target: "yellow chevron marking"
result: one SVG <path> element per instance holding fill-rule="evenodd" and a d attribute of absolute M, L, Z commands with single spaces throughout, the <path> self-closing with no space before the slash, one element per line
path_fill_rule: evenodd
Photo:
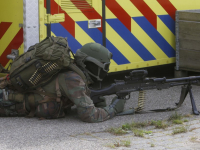
<path fill-rule="evenodd" d="M 75 36 L 77 41 L 78 39 L 78 42 L 82 45 L 87 44 L 85 43 L 95 42 L 81 27 L 77 24 L 75 24 Z"/>
<path fill-rule="evenodd" d="M 23 44 L 19 47 L 18 51 L 19 49 L 19 55 L 23 54 L 24 52 L 24 43 L 21 43 Z"/>
<path fill-rule="evenodd" d="M 163 8 L 157 1 L 158 0 L 144 0 L 145 2 L 151 9 L 156 15 L 164 15 L 168 14 Z"/>
<path fill-rule="evenodd" d="M 136 62 L 140 61 L 139 62 L 143 61 L 141 57 L 125 42 L 113 29 L 107 22 L 106 25 L 106 30 L 107 28 L 106 32 L 107 31 L 106 35 L 108 40 L 124 55 L 130 62 Z"/>
<path fill-rule="evenodd" d="M 56 36 L 51 30 L 51 36 L 57 37 Z"/>
<path fill-rule="evenodd" d="M 110 66 L 117 66 L 117 64 L 112 58 Z"/>
<path fill-rule="evenodd" d="M 157 45 L 146 33 L 145 31 L 144 33 L 144 31 L 132 18 L 131 22 L 132 20 L 131 28 L 132 28 L 131 30 L 134 35 L 148 50 L 156 59 L 167 58 L 168 58 L 167 56 Z"/>
<path fill-rule="evenodd" d="M 81 12 L 75 13 L 68 13 L 68 14 L 75 22 L 78 21 L 85 21 L 89 19 L 80 11 Z"/>
<path fill-rule="evenodd" d="M 40 31 L 40 41 L 46 38 L 47 36 L 47 26 L 45 24 L 41 25 L 40 27 L 41 29 L 41 27 L 42 25 L 42 31 L 41 33 Z M 52 32 L 54 36 L 55 35 L 52 31 L 51 34 L 52 36 Z"/>
<path fill-rule="evenodd" d="M 102 15 L 102 1 L 94 0 L 92 2 L 92 6 L 100 15 L 101 17 Z"/>
<path fill-rule="evenodd" d="M 20 30 L 19 25 L 19 23 L 15 22 L 13 22 L 4 35 L 1 39 L 0 42 L 0 47 L 1 45 L 0 52 L 0 56 L 3 52 L 7 47 L 12 40 L 18 32 Z"/>
<path fill-rule="evenodd" d="M 174 51 L 176 46 L 175 45 L 175 36 L 169 29 L 162 21 L 158 16 L 157 18 L 157 30 L 165 39 L 174 49 Z"/>
<path fill-rule="evenodd" d="M 170 0 L 170 1 L 174 6 L 177 10 L 183 10 L 196 9 L 200 9 L 200 1 L 198 0 L 180 0 L 182 1 L 178 0 Z"/>
<path fill-rule="evenodd" d="M 123 71 L 126 70 L 137 69 L 146 67 L 157 66 L 166 64 L 170 64 L 175 62 L 175 58 L 165 58 L 157 60 L 146 61 L 140 62 L 136 62 L 128 64 L 120 65 L 112 65 L 110 66 L 110 70 L 109 72 Z"/>
<path fill-rule="evenodd" d="M 0 5 L 0 15 L 1 13 L 0 19 L 0 23 L 1 21 L 6 22 L 14 22 L 23 23 L 23 1 L 9 0 L 1 0 Z M 9 5 L 9 9 L 8 7 Z"/>
<path fill-rule="evenodd" d="M 23 1 L 9 0 L 5 0 L 7 1 L 1 1 L 0 4 L 0 22 L 12 22 L 12 23 L 1 39 L 0 42 L 0 55 L 2 54 L 12 40 L 18 32 L 20 29 L 19 24 L 21 23 L 22 25 L 23 21 L 23 11 L 19 11 L 22 10 L 23 10 Z M 23 47 L 21 45 L 22 50 L 20 50 L 20 53 L 24 52 L 23 51 Z M 9 5 L 9 10 L 8 8 Z"/>
<path fill-rule="evenodd" d="M 122 8 L 132 17 L 134 17 L 143 16 L 143 15 L 132 3 L 128 0 L 116 0 L 119 4 L 119 6 L 120 4 Z"/>

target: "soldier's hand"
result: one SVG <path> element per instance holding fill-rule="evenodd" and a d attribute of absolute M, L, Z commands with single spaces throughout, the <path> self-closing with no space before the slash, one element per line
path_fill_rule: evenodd
<path fill-rule="evenodd" d="M 102 101 L 101 102 L 95 103 L 95 107 L 97 107 L 101 108 L 106 107 L 106 101 L 105 97 L 101 96 L 98 98 Z"/>
<path fill-rule="evenodd" d="M 117 97 L 114 97 L 110 105 L 110 107 L 114 108 L 115 112 L 115 114 L 120 113 L 123 111 L 126 100 L 122 99 L 120 99 L 116 96 Z"/>

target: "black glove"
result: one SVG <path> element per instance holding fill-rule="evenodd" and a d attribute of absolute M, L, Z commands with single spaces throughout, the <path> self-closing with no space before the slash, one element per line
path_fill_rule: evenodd
<path fill-rule="evenodd" d="M 115 112 L 115 114 L 119 113 L 123 111 L 126 100 L 122 99 L 118 99 L 118 97 L 114 97 L 110 105 L 109 106 L 110 108 L 114 108 Z"/>
<path fill-rule="evenodd" d="M 98 98 L 102 101 L 94 104 L 95 106 L 96 107 L 101 108 L 106 107 L 106 101 L 105 97 L 101 96 Z"/>
<path fill-rule="evenodd" d="M 109 114 L 110 118 L 112 118 L 117 114 L 122 112 L 123 111 L 126 100 L 122 99 L 117 98 L 119 97 L 114 97 L 111 103 L 108 107 L 104 107 L 103 109 Z"/>

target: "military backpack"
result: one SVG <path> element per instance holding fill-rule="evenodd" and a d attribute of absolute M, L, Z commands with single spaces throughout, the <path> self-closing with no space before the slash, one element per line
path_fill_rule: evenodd
<path fill-rule="evenodd" d="M 61 70 L 67 68 L 68 68 L 76 72 L 85 80 L 84 75 L 80 69 L 73 64 L 73 60 L 71 57 L 70 52 L 73 54 L 68 45 L 67 39 L 62 37 L 55 37 L 51 36 L 53 37 L 48 37 L 39 43 L 36 44 L 30 47 L 27 52 L 26 52 L 15 59 L 12 64 L 10 70 L 9 79 L 12 85 L 17 91 L 24 92 L 29 91 L 46 84 L 55 75 Z"/>

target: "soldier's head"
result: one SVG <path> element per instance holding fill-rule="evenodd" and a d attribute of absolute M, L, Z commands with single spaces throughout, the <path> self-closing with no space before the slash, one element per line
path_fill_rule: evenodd
<path fill-rule="evenodd" d="M 85 68 L 88 73 L 92 78 L 94 80 L 102 81 L 103 79 L 107 74 L 109 70 L 110 62 L 110 61 L 112 58 L 112 54 L 108 49 L 101 45 L 97 43 L 90 43 L 86 44 L 80 49 L 76 52 L 75 56 L 77 64 L 83 68 Z"/>

